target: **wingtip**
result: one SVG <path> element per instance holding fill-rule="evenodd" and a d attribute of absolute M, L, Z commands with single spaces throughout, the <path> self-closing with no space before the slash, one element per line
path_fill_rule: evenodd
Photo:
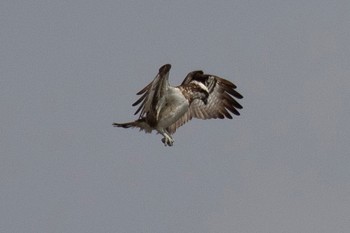
<path fill-rule="evenodd" d="M 171 68 L 171 64 L 167 64 L 163 65 L 163 66 L 159 68 L 159 74 L 166 74 Z"/>

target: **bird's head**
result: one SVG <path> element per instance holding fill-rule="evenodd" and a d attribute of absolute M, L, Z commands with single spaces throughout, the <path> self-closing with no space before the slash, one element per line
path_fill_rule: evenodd
<path fill-rule="evenodd" d="M 196 81 L 192 81 L 191 83 L 193 99 L 198 99 L 202 100 L 205 105 L 207 105 L 208 101 L 209 93 L 208 89 L 203 83 Z"/>

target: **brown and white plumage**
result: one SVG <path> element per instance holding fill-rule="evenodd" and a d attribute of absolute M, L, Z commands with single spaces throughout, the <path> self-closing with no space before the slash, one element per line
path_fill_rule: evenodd
<path fill-rule="evenodd" d="M 127 128 L 132 127 L 137 127 L 149 133 L 154 129 L 165 137 L 162 140 L 165 145 L 172 146 L 174 141 L 171 135 L 175 133 L 175 130 L 193 118 L 206 119 L 218 118 L 220 119 L 227 118 L 232 119 L 232 114 L 239 115 L 238 109 L 242 109 L 242 107 L 235 99 L 240 99 L 244 97 L 235 90 L 236 86 L 232 82 L 214 75 L 204 74 L 203 71 L 193 71 L 188 74 L 180 86 L 174 87 L 170 85 L 168 80 L 171 64 L 166 64 L 159 69 L 159 72 L 153 81 L 136 94 L 142 96 L 132 106 L 140 105 L 135 114 L 140 113 L 139 119 L 135 121 L 126 123 L 113 123 L 114 126 Z"/>

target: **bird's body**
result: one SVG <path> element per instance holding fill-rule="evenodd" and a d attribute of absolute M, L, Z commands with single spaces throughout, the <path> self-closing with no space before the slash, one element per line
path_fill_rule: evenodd
<path fill-rule="evenodd" d="M 189 100 L 184 97 L 180 89 L 175 87 L 169 87 L 165 94 L 160 100 L 158 108 L 159 114 L 156 115 L 157 125 L 158 128 L 167 128 L 171 125 L 175 123 L 179 118 L 187 112 L 190 105 Z"/>
<path fill-rule="evenodd" d="M 189 73 L 181 85 L 176 87 L 170 86 L 168 80 L 171 64 L 166 64 L 159 69 L 159 72 L 155 79 L 137 94 L 142 96 L 132 105 L 135 106 L 142 103 L 135 114 L 141 112 L 138 120 L 126 123 L 112 123 L 116 127 L 125 127 L 123 128 L 137 127 L 149 133 L 155 130 L 164 136 L 162 140 L 165 145 L 172 146 L 174 141 L 171 135 L 175 132 L 177 128 L 181 126 L 194 117 L 202 119 L 219 118 L 233 118 L 227 110 L 236 115 L 240 115 L 236 108 L 241 110 L 242 106 L 231 97 L 233 96 L 239 99 L 244 97 L 234 90 L 237 87 L 229 81 L 213 75 L 207 75 L 200 71 L 194 71 Z"/>

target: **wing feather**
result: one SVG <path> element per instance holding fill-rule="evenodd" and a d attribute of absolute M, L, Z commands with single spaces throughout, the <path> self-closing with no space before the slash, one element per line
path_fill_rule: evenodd
<path fill-rule="evenodd" d="M 141 118 L 145 116 L 149 111 L 155 111 L 156 103 L 164 94 L 169 85 L 168 76 L 169 78 L 169 72 L 171 67 L 170 63 L 162 66 L 159 70 L 159 72 L 151 83 L 150 83 L 140 91 L 136 94 L 138 95 L 142 95 L 139 99 L 132 104 L 132 106 L 136 106 L 136 105 L 140 104 L 139 108 L 136 110 L 135 115 L 139 113 L 141 111 L 139 118 Z"/>
<path fill-rule="evenodd" d="M 236 99 L 242 99 L 243 97 L 240 93 L 235 90 L 237 88 L 235 84 L 227 80 L 214 75 L 205 74 L 200 70 L 189 73 L 184 80 L 181 85 L 186 85 L 193 81 L 198 81 L 202 83 L 208 88 L 209 94 L 207 104 L 202 101 L 197 99 L 192 102 L 188 111 L 176 122 L 168 128 L 169 133 L 175 133 L 176 129 L 183 125 L 194 117 L 200 119 L 223 119 L 225 118 L 232 119 L 232 114 L 236 115 L 240 115 L 238 109 L 243 109 L 242 105 L 238 103 Z"/>
<path fill-rule="evenodd" d="M 200 81 L 209 87 L 209 92 L 208 102 L 206 106 L 202 101 L 196 101 L 189 107 L 193 117 L 201 119 L 221 118 L 220 119 L 226 118 L 233 119 L 231 114 L 238 115 L 240 114 L 237 109 L 242 109 L 242 107 L 233 97 L 240 99 L 244 97 L 234 89 L 237 87 L 231 82 L 225 79 L 212 75 L 197 75 L 196 80 Z"/>

